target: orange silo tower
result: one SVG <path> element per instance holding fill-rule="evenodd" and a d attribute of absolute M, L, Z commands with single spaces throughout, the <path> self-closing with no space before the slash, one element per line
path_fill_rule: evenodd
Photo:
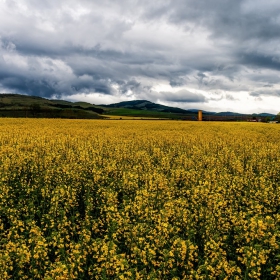
<path fill-rule="evenodd" d="M 202 110 L 199 110 L 198 113 L 198 121 L 202 121 Z"/>

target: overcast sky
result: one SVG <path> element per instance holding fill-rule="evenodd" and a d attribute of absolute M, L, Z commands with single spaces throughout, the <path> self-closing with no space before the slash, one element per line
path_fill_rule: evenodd
<path fill-rule="evenodd" d="M 263 112 L 278 113 L 280 109 L 280 0 L 274 0 L 120 0 L 50 0 L 46 1 L 30 0 L 0 0 L 0 92 L 18 93 L 53 98 L 60 98 L 75 101 L 81 100 L 96 104 L 105 104 L 128 100 L 145 99 L 158 103 L 187 109 L 192 108 L 214 111 L 232 111 L 248 113 L 258 113 Z"/>

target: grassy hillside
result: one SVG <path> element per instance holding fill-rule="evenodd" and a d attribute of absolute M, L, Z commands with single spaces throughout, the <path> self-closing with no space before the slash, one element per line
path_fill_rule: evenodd
<path fill-rule="evenodd" d="M 158 104 L 145 100 L 126 101 L 108 105 L 96 105 L 86 102 L 73 102 L 62 100 L 51 100 L 40 97 L 15 94 L 0 94 L 0 117 L 20 117 L 43 118 L 54 118 L 87 119 L 108 118 L 117 117 L 125 119 L 130 118 L 149 118 L 166 119 L 197 120 L 197 109 L 187 110 Z M 238 121 L 257 120 L 268 121 L 275 118 L 275 116 L 268 113 L 248 115 L 229 112 L 222 112 L 218 113 L 212 112 L 207 112 L 203 111 L 203 120 L 208 121 Z"/>
<path fill-rule="evenodd" d="M 88 119 L 101 118 L 106 118 L 106 115 L 113 116 L 127 117 L 173 119 L 195 119 L 196 113 L 191 112 L 178 108 L 169 107 L 143 100 L 130 101 L 126 102 L 122 102 L 115 104 L 98 106 L 87 102 L 73 102 L 62 100 L 51 100 L 40 97 L 15 94 L 0 94 L 0 117 L 36 117 L 40 118 L 44 117 L 49 118 L 84 118 Z"/>
<path fill-rule="evenodd" d="M 133 101 L 126 101 L 108 105 L 103 105 L 103 107 L 110 108 L 123 108 L 136 110 L 153 111 L 165 113 L 181 114 L 185 115 L 186 114 L 193 114 L 193 112 L 186 110 L 178 108 L 166 106 L 164 105 L 158 104 L 145 100 L 135 100 Z"/>
<path fill-rule="evenodd" d="M 25 117 L 48 118 L 68 118 L 89 119 L 104 118 L 100 115 L 105 111 L 97 106 L 93 106 L 92 104 L 83 102 L 77 102 L 75 103 L 67 101 L 61 100 L 49 100 L 44 98 L 32 96 L 28 96 L 15 94 L 0 94 L 0 117 Z"/>
<path fill-rule="evenodd" d="M 124 108 L 111 108 L 106 110 L 106 114 L 108 115 L 121 116 L 142 117 L 158 118 L 169 119 L 177 119 L 192 118 L 196 116 L 196 114 L 188 114 L 190 115 L 184 114 L 180 114 L 165 112 L 148 110 L 144 110 Z"/>
<path fill-rule="evenodd" d="M 105 108 L 107 116 L 108 115 L 122 116 L 141 117 L 159 118 L 168 119 L 185 119 L 192 120 L 196 119 L 197 114 L 198 113 L 178 108 L 172 107 L 154 103 L 146 100 L 135 100 L 133 101 L 126 101 L 108 105 L 101 105 Z"/>

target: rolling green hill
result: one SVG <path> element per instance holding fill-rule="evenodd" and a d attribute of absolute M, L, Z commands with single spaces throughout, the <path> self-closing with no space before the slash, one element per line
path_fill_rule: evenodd
<path fill-rule="evenodd" d="M 44 98 L 33 96 L 22 95 L 16 94 L 0 94 L 0 117 L 23 117 L 64 118 L 92 119 L 96 119 L 105 118 L 101 115 L 104 111 L 101 107 L 92 105 L 93 104 L 82 102 L 77 102 L 75 103 L 67 101 L 61 100 L 49 100 Z"/>
<path fill-rule="evenodd" d="M 102 105 L 103 107 L 110 108 L 124 108 L 136 110 L 153 111 L 167 113 L 183 114 L 187 114 L 194 113 L 187 110 L 182 109 L 163 105 L 154 103 L 146 100 L 135 100 L 133 101 L 126 101 L 118 103 L 107 105 Z"/>
<path fill-rule="evenodd" d="M 107 105 L 96 105 L 86 102 L 73 102 L 62 100 L 50 100 L 42 97 L 14 94 L 2 93 L 0 96 L 0 117 L 20 117 L 53 118 L 67 118 L 90 119 L 101 119 L 113 116 L 119 118 L 123 117 L 134 118 L 144 118 L 173 119 L 196 120 L 198 109 L 194 109 L 186 110 L 154 103 L 146 100 L 140 100 L 128 101 Z M 275 115 L 265 113 L 261 114 L 241 114 L 230 112 L 221 112 L 219 113 L 203 111 L 203 119 L 206 120 L 228 121 L 243 120 L 247 120 L 251 118 L 260 119 L 274 119 Z"/>
<path fill-rule="evenodd" d="M 175 108 L 153 103 L 145 100 L 128 101 L 109 105 L 96 105 L 86 102 L 73 102 L 62 100 L 51 100 L 40 97 L 15 94 L 0 94 L 0 117 L 34 117 L 57 118 L 84 118 L 89 119 L 102 118 L 106 118 L 106 115 L 111 116 L 119 116 L 151 118 L 172 119 L 196 119 L 196 113 L 187 111 L 179 108 Z"/>
<path fill-rule="evenodd" d="M 107 105 L 100 105 L 106 109 L 106 114 L 109 115 L 123 116 L 140 117 L 145 117 L 169 119 L 188 119 L 192 120 L 196 119 L 197 114 L 198 113 L 178 108 L 172 107 L 154 103 L 146 100 L 136 100 L 132 101 L 126 101 L 118 103 Z"/>

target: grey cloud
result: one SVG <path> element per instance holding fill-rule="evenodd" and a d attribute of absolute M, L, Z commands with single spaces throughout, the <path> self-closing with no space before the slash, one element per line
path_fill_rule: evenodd
<path fill-rule="evenodd" d="M 185 77 L 175 76 L 176 77 L 171 77 L 170 82 L 169 81 L 170 86 L 175 87 L 180 87 L 186 85 L 189 79 L 187 78 L 189 77 Z"/>
<path fill-rule="evenodd" d="M 227 0 L 199 0 L 195 1 L 189 0 L 174 0 L 169 1 L 165 11 L 168 16 L 169 20 L 175 24 L 184 24 L 185 28 L 190 29 L 191 27 L 190 22 L 203 27 L 209 30 L 212 36 L 219 37 L 226 37 L 232 40 L 240 39 L 245 40 L 253 38 L 260 38 L 265 39 L 278 38 L 280 33 L 278 19 L 280 8 L 280 4 L 275 1 L 269 5 L 269 9 L 267 8 L 268 3 L 264 1 L 243 1 L 239 0 L 235 1 Z M 150 16 L 157 13 L 147 12 Z M 155 8 L 153 9 L 160 9 L 160 7 Z"/>
<path fill-rule="evenodd" d="M 174 93 L 168 92 L 160 92 L 160 98 L 165 101 L 174 102 L 185 103 L 198 103 L 205 102 L 206 100 L 205 96 L 201 94 L 197 93 L 193 93 L 189 91 L 185 90 L 181 90 Z"/>
<path fill-rule="evenodd" d="M 224 99 L 224 96 L 221 94 L 217 94 L 217 95 L 213 97 L 214 96 L 210 96 L 208 99 L 208 101 L 220 101 Z"/>
<path fill-rule="evenodd" d="M 12 89 L 19 93 L 34 95 L 39 96 L 49 97 L 56 93 L 56 85 L 53 81 L 41 80 L 35 79 L 37 80 L 28 79 L 21 77 L 8 77 L 10 78 L 5 78 L 0 80 L 2 87 Z"/>
<path fill-rule="evenodd" d="M 280 61 L 275 56 L 271 56 L 270 54 L 248 53 L 249 54 L 245 53 L 246 54 L 241 54 L 240 57 L 241 63 L 244 65 L 248 65 L 253 67 L 255 66 L 263 68 L 274 69 L 278 71 L 280 70 Z"/>
<path fill-rule="evenodd" d="M 269 88 L 273 87 L 273 85 L 267 84 L 262 87 L 268 87 Z"/>
<path fill-rule="evenodd" d="M 265 1 L 251 1 L 211 0 L 200 0 L 196 1 L 174 0 L 168 2 L 165 13 L 170 22 L 176 25 L 185 27 L 188 32 L 195 32 L 196 27 L 204 28 L 208 32 L 213 41 L 216 41 L 216 45 L 222 47 L 226 41 L 225 47 L 232 52 L 228 55 L 234 57 L 237 50 L 244 49 L 248 52 L 241 54 L 242 58 L 240 62 L 238 60 L 239 53 L 235 59 L 237 64 L 251 65 L 269 68 L 279 70 L 279 53 L 274 57 L 267 53 L 267 48 L 271 48 L 277 51 L 279 43 L 280 28 L 279 23 L 280 4 L 274 1 L 268 5 Z M 214 71 L 215 67 L 213 61 L 208 66 L 200 69 L 200 71 Z M 147 12 L 150 16 L 158 13 Z M 154 7 L 155 11 L 157 8 L 161 11 L 161 7 Z M 257 48 L 259 54 L 255 53 Z"/>
<path fill-rule="evenodd" d="M 230 94 L 226 94 L 225 99 L 232 101 L 238 100 L 238 99 L 234 97 L 234 96 Z"/>
<path fill-rule="evenodd" d="M 130 80 L 130 81 L 123 83 L 125 82 L 120 83 L 121 92 L 124 94 L 126 94 L 130 92 L 138 92 L 141 87 L 141 83 L 140 83 L 135 80 Z"/>
<path fill-rule="evenodd" d="M 280 97 L 280 90 L 276 90 L 270 89 L 268 90 L 261 90 L 255 91 L 250 93 L 251 96 L 256 97 L 267 96 L 271 96 Z"/>

